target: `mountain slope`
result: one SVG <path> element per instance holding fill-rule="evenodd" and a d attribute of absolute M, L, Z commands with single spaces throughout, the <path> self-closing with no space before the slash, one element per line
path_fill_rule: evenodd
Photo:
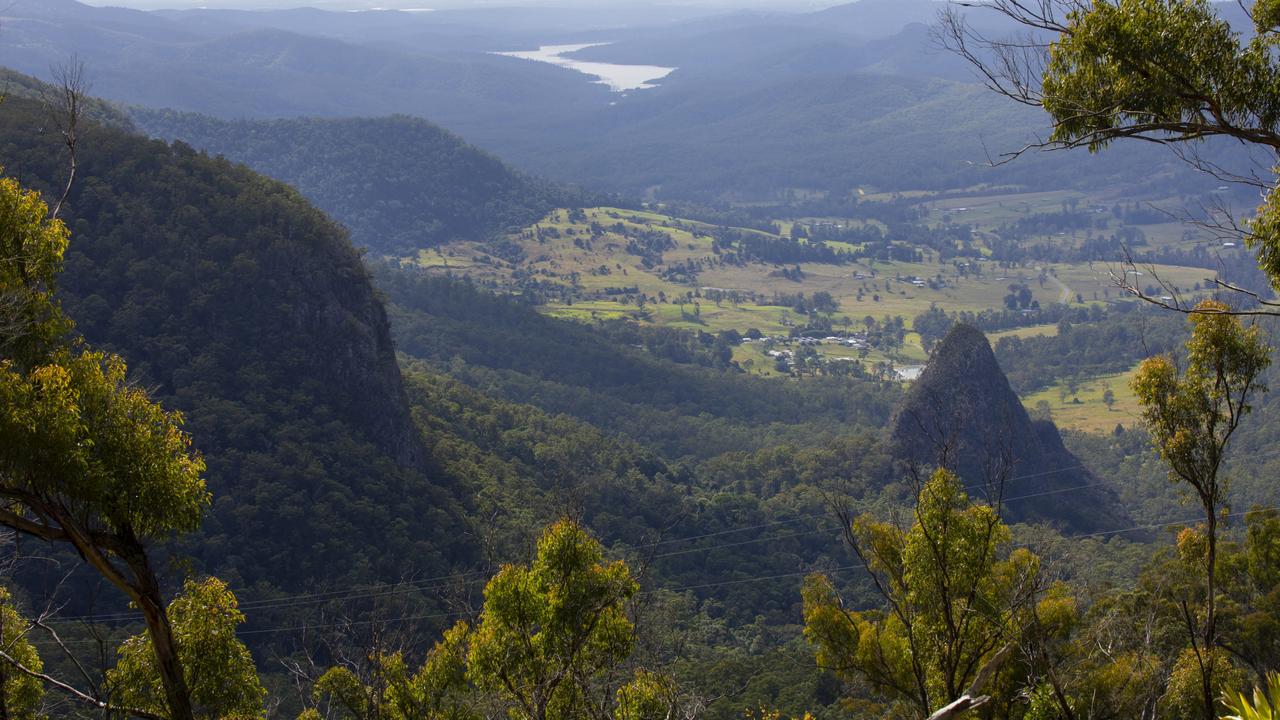
<path fill-rule="evenodd" d="M 948 4 L 934 0 L 859 0 L 827 8 L 805 16 L 803 21 L 813 27 L 836 30 L 871 37 L 888 37 L 896 34 L 909 24 L 916 23 L 928 24 L 935 22 L 940 11 Z"/>
<path fill-rule="evenodd" d="M 62 215 L 73 233 L 60 290 L 67 311 L 89 341 L 124 354 L 136 382 L 152 388 L 165 406 L 183 411 L 198 448 L 205 453 L 214 505 L 199 534 L 182 545 L 205 568 L 239 586 L 260 583 L 283 588 L 399 577 L 408 570 L 441 572 L 459 557 L 455 536 L 460 514 L 453 490 L 429 476 L 426 454 L 409 412 L 383 309 L 346 234 L 291 189 L 228 162 L 103 126 L 86 127 L 79 177 Z M 45 115 L 38 103 L 11 97 L 0 114 L 0 164 L 25 184 L 45 191 L 63 181 L 64 159 L 54 135 L 38 133 Z"/>
<path fill-rule="evenodd" d="M 621 433 L 673 459 L 688 456 L 706 458 L 724 452 L 752 449 L 778 444 L 811 445 L 884 423 L 898 394 L 896 387 L 855 379 L 824 378 L 801 384 L 759 378 L 662 361 L 633 346 L 643 344 L 623 326 L 600 328 L 544 317 L 532 306 L 491 294 L 462 281 L 384 266 L 376 268 L 377 285 L 387 293 L 397 346 L 407 355 L 447 369 L 451 375 L 508 401 L 533 404 L 552 414 L 568 414 L 611 433 Z"/>
<path fill-rule="evenodd" d="M 229 122 L 200 115 L 133 108 L 131 115 L 140 128 L 162 139 L 177 140 L 245 164 L 266 175 L 295 186 L 310 201 L 352 230 L 352 242 L 377 252 L 407 254 L 413 250 L 460 240 L 484 240 L 495 234 L 534 223 L 555 207 L 582 204 L 577 193 L 513 172 L 499 160 L 471 146 L 436 125 L 406 116 L 372 119 L 319 120 L 309 119 Z"/>
<path fill-rule="evenodd" d="M 425 45 L 414 51 L 392 48 L 389 43 L 356 43 L 263 25 L 243 26 L 175 22 L 155 13 L 96 8 L 67 0 L 48 6 L 44 0 L 16 0 L 5 7 L 5 32 L 0 35 L 0 65 L 43 78 L 52 67 L 74 54 L 89 67 L 95 93 L 115 101 L 205 113 L 227 118 L 254 117 L 384 115 L 403 112 L 429 117 L 449 128 L 498 132 L 529 121 L 560 123 L 582 111 L 584 103 L 603 106 L 609 90 L 582 80 L 584 76 L 565 69 L 485 53 L 493 38 L 476 37 L 468 51 Z M 328 13 L 342 20 L 347 13 Z"/>

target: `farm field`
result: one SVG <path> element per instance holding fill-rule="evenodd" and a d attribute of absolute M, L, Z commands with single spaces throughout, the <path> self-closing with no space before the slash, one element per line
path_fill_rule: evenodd
<path fill-rule="evenodd" d="M 941 258 L 935 247 L 901 247 L 892 254 L 912 259 L 867 256 L 862 243 L 841 242 L 813 243 L 758 229 L 722 227 L 647 211 L 601 207 L 577 210 L 557 209 L 538 223 L 493 242 L 456 242 L 400 261 L 464 277 L 500 291 L 537 293 L 542 311 L 552 316 L 586 322 L 623 319 L 709 333 L 758 331 L 768 337 L 785 338 L 814 321 L 813 297 L 827 297 L 822 313 L 830 324 L 825 333 L 852 334 L 901 318 L 904 344 L 863 354 L 864 363 L 892 362 L 898 365 L 923 362 L 927 357 L 919 336 L 911 332 L 914 318 L 932 308 L 973 314 L 1019 308 L 1034 321 L 1036 308 L 1104 306 L 1123 299 L 1115 278 L 1127 272 L 1118 262 L 999 263 L 979 256 Z M 1087 201 L 1084 195 L 1060 192 L 965 198 L 933 201 L 930 213 L 958 214 L 962 207 L 984 232 L 1022 212 L 1060 208 L 1066 203 Z M 1141 283 L 1156 275 L 1187 296 L 1212 275 L 1202 268 L 1154 264 L 1129 277 Z M 749 254 L 744 243 L 757 243 L 804 260 L 771 263 Z M 753 371 L 770 373 L 774 361 L 753 348 L 739 348 L 734 359 L 751 360 Z M 1055 323 L 1043 323 L 993 334 L 993 340 L 1006 335 L 1025 337 L 1056 334 Z M 847 357 L 849 348 L 824 345 L 816 348 L 825 358 Z M 1021 291 L 1027 304 L 1010 306 L 1009 297 Z M 851 220 L 844 227 L 864 227 Z"/>
<path fill-rule="evenodd" d="M 1011 337 L 1025 338 L 1034 337 L 1054 337 L 1058 335 L 1059 329 L 1058 324 L 1049 324 L 1037 325 L 1013 329 L 999 332 L 987 333 L 987 337 L 993 345 L 1002 338 Z"/>
<path fill-rule="evenodd" d="M 1118 424 L 1130 427 L 1139 424 L 1139 405 L 1128 384 L 1136 371 L 1135 368 L 1123 373 L 1105 375 L 1069 383 L 1063 380 L 1050 387 L 1023 397 L 1023 402 L 1029 411 L 1035 411 L 1041 403 L 1047 403 L 1053 420 L 1060 428 L 1099 434 L 1111 433 Z M 1109 409 L 1104 400 L 1104 394 L 1109 388 L 1114 395 L 1114 404 Z"/>
<path fill-rule="evenodd" d="M 926 193 L 917 195 L 918 207 L 924 210 L 926 222 L 936 224 L 954 223 L 972 226 L 979 233 L 998 233 L 1002 228 L 1015 225 L 1020 222 L 1067 212 L 1080 214 L 1089 219 L 1089 227 L 1034 233 L 1025 241 L 1033 245 L 1051 245 L 1063 241 L 1078 243 L 1091 236 L 1123 235 L 1136 251 L 1188 250 L 1203 249 L 1215 255 L 1227 256 L 1244 251 L 1239 247 L 1227 247 L 1215 233 L 1188 224 L 1185 219 L 1193 214 L 1183 209 L 1188 201 L 1195 208 L 1214 205 L 1220 196 L 1220 189 L 1207 184 L 1200 198 L 1160 197 L 1132 198 L 1117 203 L 1117 197 L 1124 195 L 1111 189 L 1088 193 L 1069 190 L 1022 192 L 994 189 L 987 193 L 979 189 L 963 196 L 943 196 Z M 869 196 L 881 200 L 892 199 L 887 195 Z"/>

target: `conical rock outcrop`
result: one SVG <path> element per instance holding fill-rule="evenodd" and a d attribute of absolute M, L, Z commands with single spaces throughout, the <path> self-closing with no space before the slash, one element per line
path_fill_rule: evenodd
<path fill-rule="evenodd" d="M 924 472 L 943 464 L 956 472 L 976 496 L 984 493 L 989 485 L 997 494 L 1002 486 L 1005 517 L 1012 521 L 1047 521 L 1067 531 L 1090 532 L 1118 529 L 1132 525 L 1115 494 L 1105 486 L 1066 448 L 1056 427 L 1050 420 L 1032 420 L 1009 384 L 984 334 L 973 326 L 956 325 L 936 348 L 921 377 L 913 384 L 888 429 L 888 444 L 894 460 Z"/>

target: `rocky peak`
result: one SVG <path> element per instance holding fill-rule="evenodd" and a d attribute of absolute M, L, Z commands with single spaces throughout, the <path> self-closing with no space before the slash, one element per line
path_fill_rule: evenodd
<path fill-rule="evenodd" d="M 1066 448 L 1052 421 L 1033 421 L 1006 379 L 984 334 L 972 325 L 959 324 L 937 345 L 921 377 L 914 383 L 890 424 L 888 439 L 891 456 L 905 467 L 923 469 L 944 465 L 957 472 L 967 487 L 976 488 L 1002 484 L 1006 518 L 1016 521 L 1045 521 L 1072 531 L 1103 531 L 1131 525 L 1116 496 L 1108 488 L 1097 486 L 1098 480 Z"/>

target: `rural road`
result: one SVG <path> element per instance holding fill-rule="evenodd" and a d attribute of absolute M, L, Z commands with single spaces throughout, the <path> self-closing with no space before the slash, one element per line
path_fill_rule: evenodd
<path fill-rule="evenodd" d="M 1055 275 L 1047 273 L 1047 278 L 1051 283 L 1055 285 L 1060 289 L 1060 293 L 1058 303 L 1063 304 L 1069 304 L 1071 301 L 1072 293 L 1071 289 L 1059 280 Z"/>

